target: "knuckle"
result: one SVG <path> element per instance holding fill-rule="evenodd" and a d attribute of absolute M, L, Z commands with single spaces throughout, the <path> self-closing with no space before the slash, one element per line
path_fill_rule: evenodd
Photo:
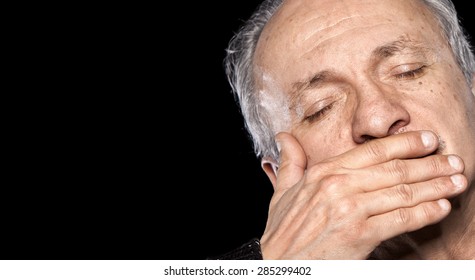
<path fill-rule="evenodd" d="M 379 140 L 375 140 L 368 142 L 366 146 L 366 151 L 372 159 L 373 158 L 374 158 L 379 161 L 386 161 L 388 157 L 384 144 Z"/>
<path fill-rule="evenodd" d="M 423 148 L 424 148 L 421 138 L 419 134 L 410 134 L 410 137 L 406 137 L 405 140 L 405 145 L 408 150 L 413 151 Z"/>
<path fill-rule="evenodd" d="M 395 190 L 397 197 L 401 198 L 403 201 L 412 202 L 414 201 L 415 197 L 415 189 L 410 186 L 411 185 L 405 184 L 401 184 L 397 186 L 396 186 Z"/>
<path fill-rule="evenodd" d="M 341 191 L 342 186 L 344 186 L 346 179 L 347 176 L 343 174 L 338 174 L 336 175 L 329 175 L 324 177 L 320 182 L 320 192 L 329 196 L 335 195 Z"/>
<path fill-rule="evenodd" d="M 431 221 L 435 219 L 437 217 L 439 208 L 435 209 L 437 208 L 433 205 L 435 204 L 427 204 L 422 207 L 422 217 L 424 220 Z"/>
<path fill-rule="evenodd" d="M 443 213 L 443 210 L 441 213 L 441 209 L 439 203 L 435 201 L 433 201 L 433 202 L 425 204 L 423 208 L 422 206 L 423 211 L 422 216 L 428 221 L 433 221 L 439 218 L 440 218 Z"/>
<path fill-rule="evenodd" d="M 429 161 L 427 166 L 429 171 L 433 174 L 441 174 L 444 169 L 443 165 L 441 161 L 441 157 L 431 157 Z"/>
<path fill-rule="evenodd" d="M 394 160 L 392 160 L 391 163 L 389 167 L 389 171 L 394 177 L 399 179 L 401 182 L 405 182 L 407 180 L 408 176 L 408 170 L 407 165 L 404 160 L 396 159 Z"/>
<path fill-rule="evenodd" d="M 444 179 L 439 179 L 433 180 L 432 185 L 431 183 L 432 187 L 431 190 L 435 193 L 436 197 L 440 197 L 448 193 L 452 184 L 452 183 L 449 178 L 442 178 Z"/>
<path fill-rule="evenodd" d="M 401 208 L 397 210 L 397 213 L 395 221 L 396 224 L 405 225 L 407 225 L 410 221 L 412 216 L 410 210 L 407 208 Z"/>

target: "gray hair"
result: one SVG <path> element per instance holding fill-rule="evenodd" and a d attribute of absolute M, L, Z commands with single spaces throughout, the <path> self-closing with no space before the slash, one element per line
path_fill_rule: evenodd
<path fill-rule="evenodd" d="M 275 143 L 275 133 L 272 129 L 270 113 L 261 106 L 260 97 L 256 92 L 253 74 L 253 57 L 258 40 L 265 25 L 282 4 L 284 0 L 264 0 L 240 29 L 233 37 L 228 45 L 227 52 L 224 62 L 225 71 L 236 101 L 239 104 L 246 128 L 252 140 L 254 151 L 257 157 L 268 157 L 277 161 L 279 157 L 277 147 Z M 448 41 L 454 55 L 466 79 L 468 85 L 472 86 L 472 76 L 475 71 L 475 60 L 468 36 L 461 25 L 454 4 L 449 0 L 420 0 L 431 10 L 438 21 L 443 35 Z"/>

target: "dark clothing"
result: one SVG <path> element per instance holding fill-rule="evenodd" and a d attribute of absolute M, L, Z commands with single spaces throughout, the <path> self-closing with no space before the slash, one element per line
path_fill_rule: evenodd
<path fill-rule="evenodd" d="M 367 259 L 369 260 L 400 259 L 395 256 L 400 256 L 406 254 L 410 251 L 410 247 L 403 242 L 404 235 L 384 242 L 377 248 L 373 251 Z M 216 257 L 208 258 L 208 260 L 263 260 L 259 239 L 253 237 L 253 239 L 241 246 L 225 254 Z"/>
<path fill-rule="evenodd" d="M 259 239 L 255 238 L 247 243 L 223 255 L 207 259 L 211 260 L 263 260 L 262 254 L 261 252 L 260 243 Z"/>

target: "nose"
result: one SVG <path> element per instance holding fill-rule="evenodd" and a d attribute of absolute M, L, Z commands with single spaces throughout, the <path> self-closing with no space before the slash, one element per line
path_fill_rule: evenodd
<path fill-rule="evenodd" d="M 391 90 L 373 83 L 363 86 L 357 93 L 357 104 L 352 122 L 352 135 L 354 142 L 360 144 L 372 139 L 385 137 L 394 134 L 410 123 L 410 116 L 408 112 L 401 103 L 400 95 Z"/>

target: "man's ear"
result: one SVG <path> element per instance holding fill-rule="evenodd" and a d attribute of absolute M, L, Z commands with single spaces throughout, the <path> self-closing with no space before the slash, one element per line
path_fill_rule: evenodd
<path fill-rule="evenodd" d="M 275 191 L 276 188 L 277 176 L 278 167 L 279 168 L 277 163 L 273 160 L 269 158 L 266 157 L 261 159 L 261 166 L 264 171 L 268 177 L 271 182 Z"/>

